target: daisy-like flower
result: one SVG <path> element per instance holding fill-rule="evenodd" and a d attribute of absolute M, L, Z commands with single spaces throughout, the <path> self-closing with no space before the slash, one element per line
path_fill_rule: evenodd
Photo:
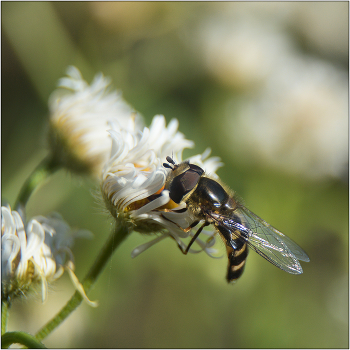
<path fill-rule="evenodd" d="M 34 217 L 25 224 L 22 211 L 12 211 L 10 207 L 1 206 L 1 222 L 2 244 L 1 252 L 2 292 L 2 298 L 11 299 L 19 295 L 23 295 L 29 290 L 36 286 L 41 284 L 42 298 L 43 303 L 46 300 L 48 292 L 48 283 L 55 281 L 63 274 L 64 270 L 68 271 L 76 289 L 81 293 L 85 300 L 93 306 L 96 304 L 88 300 L 82 287 L 74 273 L 74 258 L 71 249 L 75 239 L 80 236 L 86 237 L 91 234 L 86 231 L 79 231 L 73 234 L 68 224 L 57 214 L 48 217 L 38 216 Z"/>
<path fill-rule="evenodd" d="M 163 116 L 154 116 L 151 126 L 140 131 L 131 132 L 127 130 L 110 130 L 112 141 L 112 149 L 110 158 L 103 171 L 101 187 L 102 195 L 107 207 L 113 216 L 130 225 L 133 230 L 144 233 L 158 233 L 158 238 L 137 248 L 132 253 L 132 257 L 136 256 L 152 245 L 165 238 L 171 236 L 182 248 L 187 246 L 181 239 L 194 236 L 192 231 L 187 232 L 183 230 L 191 225 L 196 220 L 189 215 L 188 211 L 181 212 L 169 211 L 169 209 L 185 209 L 185 203 L 176 204 L 169 198 L 169 191 L 163 189 L 169 170 L 164 168 L 163 163 L 170 154 L 177 163 L 181 162 L 183 149 L 193 146 L 193 142 L 185 139 L 183 134 L 177 131 L 178 127 L 178 120 L 172 120 L 167 127 Z M 210 151 L 206 151 L 203 155 L 194 156 L 189 161 L 203 168 L 215 178 L 215 172 L 221 164 L 218 158 L 208 158 Z M 209 254 L 217 251 L 210 247 L 215 243 L 214 238 L 204 242 L 197 238 L 196 243 Z M 213 237 L 213 231 L 205 231 L 209 236 Z M 198 252 L 190 248 L 189 252 Z"/>
<path fill-rule="evenodd" d="M 111 121 L 120 128 L 128 129 L 137 127 L 141 130 L 143 126 L 142 117 L 131 108 L 116 91 L 109 91 L 110 80 L 101 74 L 96 75 L 91 85 L 84 81 L 78 69 L 71 65 L 67 70 L 67 76 L 59 80 L 59 87 L 51 96 L 49 102 L 50 113 L 49 124 L 49 144 L 54 157 L 58 163 L 75 172 L 88 174 L 99 177 L 102 169 L 109 156 L 111 145 L 111 139 L 108 134 L 109 124 Z"/>

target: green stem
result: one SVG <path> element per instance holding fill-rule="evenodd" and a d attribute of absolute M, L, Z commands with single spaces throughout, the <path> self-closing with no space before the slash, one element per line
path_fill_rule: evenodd
<path fill-rule="evenodd" d="M 25 206 L 30 196 L 39 185 L 47 178 L 53 173 L 60 168 L 57 162 L 50 156 L 48 156 L 39 164 L 27 179 L 23 185 L 21 189 L 16 202 L 15 207 L 16 209 L 20 205 Z"/>
<path fill-rule="evenodd" d="M 2 348 L 7 348 L 11 345 L 16 343 L 19 344 L 26 346 L 28 348 L 38 349 L 41 348 L 46 348 L 44 345 L 33 336 L 27 333 L 23 332 L 10 332 L 3 334 L 1 338 L 1 344 Z"/>
<path fill-rule="evenodd" d="M 2 336 L 6 331 L 7 329 L 8 315 L 9 315 L 10 301 L 7 299 L 3 297 L 1 303 L 1 332 Z"/>
<path fill-rule="evenodd" d="M 83 281 L 82 284 L 86 293 L 90 290 L 99 275 L 113 253 L 130 232 L 130 227 L 120 224 L 110 235 L 104 246 L 100 252 L 95 262 L 86 276 Z M 36 335 L 36 339 L 40 341 L 48 335 L 57 327 L 79 306 L 83 299 L 80 293 L 77 290 L 72 297 L 56 316 L 45 325 Z"/>

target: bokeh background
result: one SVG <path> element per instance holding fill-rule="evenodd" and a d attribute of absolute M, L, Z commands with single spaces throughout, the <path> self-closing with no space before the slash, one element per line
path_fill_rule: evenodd
<path fill-rule="evenodd" d="M 165 240 L 134 259 L 129 256 L 132 249 L 150 239 L 134 233 L 122 245 L 108 264 L 89 296 L 101 303 L 97 310 L 82 304 L 65 323 L 44 341 L 47 347 L 117 348 L 349 348 L 348 295 L 348 228 L 349 224 L 348 175 L 348 2 L 204 2 L 2 2 L 2 70 L 1 171 L 2 199 L 13 205 L 23 181 L 47 153 L 44 134 L 48 116 L 47 100 L 68 65 L 76 65 L 89 83 L 99 71 L 111 77 L 115 88 L 121 90 L 126 101 L 143 115 L 148 125 L 155 114 L 164 114 L 168 122 L 174 117 L 180 121 L 180 131 L 196 143 L 195 149 L 186 151 L 185 156 L 197 154 L 211 146 L 213 156 L 220 156 L 225 166 L 218 171 L 219 176 L 244 199 L 248 207 L 301 245 L 310 256 L 311 263 L 303 263 L 304 275 L 290 275 L 276 268 L 253 252 L 249 255 L 245 272 L 235 285 L 228 285 L 225 280 L 227 259 L 212 259 L 203 253 L 183 256 L 172 240 Z M 95 239 L 77 241 L 74 250 L 78 278 L 83 278 L 110 231 L 111 223 L 91 193 L 98 187 L 91 181 L 60 171 L 35 193 L 26 207 L 28 216 L 59 211 L 73 227 L 90 229 Z M 38 294 L 16 302 L 11 309 L 9 330 L 21 330 L 34 333 L 59 311 L 74 292 L 68 277 L 64 276 L 52 286 L 47 303 L 42 305 Z"/>

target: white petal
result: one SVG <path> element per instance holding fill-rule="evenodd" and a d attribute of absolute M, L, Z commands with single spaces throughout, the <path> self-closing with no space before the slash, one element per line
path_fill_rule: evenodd
<path fill-rule="evenodd" d="M 153 240 L 139 246 L 132 251 L 131 256 L 133 258 L 134 258 L 152 246 L 165 238 L 169 236 L 166 234 L 164 234 L 160 236 Z"/>
<path fill-rule="evenodd" d="M 169 191 L 164 191 L 160 194 L 162 195 L 149 203 L 145 205 L 139 209 L 134 211 L 131 215 L 131 217 L 135 217 L 135 218 L 143 214 L 151 211 L 164 205 L 169 202 L 170 198 L 169 193 Z"/>

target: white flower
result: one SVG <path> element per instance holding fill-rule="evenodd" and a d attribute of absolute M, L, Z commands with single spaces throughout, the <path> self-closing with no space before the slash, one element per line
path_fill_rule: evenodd
<path fill-rule="evenodd" d="M 68 271 L 76 287 L 82 294 L 85 299 L 88 300 L 81 286 L 73 272 L 74 268 L 74 260 L 71 248 L 77 236 L 86 236 L 89 234 L 85 231 L 79 231 L 75 234 L 72 233 L 68 224 L 57 214 L 47 218 L 42 216 L 38 216 L 34 217 L 25 225 L 22 217 L 18 211 L 12 211 L 10 207 L 1 206 L 1 213 L 2 253 L 1 263 L 2 281 L 2 297 L 11 298 L 24 293 L 37 284 L 41 284 L 42 294 L 42 300 L 46 301 L 48 290 L 48 283 L 57 280 L 63 273 L 65 269 Z"/>
<path fill-rule="evenodd" d="M 108 133 L 109 123 L 113 123 L 120 128 L 131 129 L 137 128 L 141 129 L 143 124 L 142 117 L 138 114 L 122 99 L 121 94 L 114 91 L 110 92 L 108 87 L 111 81 L 100 74 L 96 75 L 91 85 L 84 81 L 78 69 L 72 66 L 67 69 L 67 77 L 62 78 L 59 82 L 59 89 L 52 94 L 49 101 L 50 115 L 49 143 L 52 151 L 58 162 L 71 170 L 78 172 L 88 173 L 99 177 L 102 169 L 109 156 L 111 145 L 111 140 Z"/>
<path fill-rule="evenodd" d="M 243 2 L 227 3 L 219 6 L 211 15 L 209 20 L 199 21 L 193 37 L 195 42 L 189 40 L 189 47 L 199 53 L 209 72 L 224 85 L 235 87 L 234 93 L 226 105 L 223 119 L 218 125 L 218 141 L 231 151 L 234 158 L 246 163 L 260 162 L 265 165 L 310 178 L 318 178 L 335 177 L 347 179 L 348 167 L 348 72 L 340 67 L 325 61 L 307 55 L 300 50 L 290 29 L 296 26 L 306 41 L 311 40 L 312 46 L 324 51 L 327 40 L 319 29 L 319 39 L 314 36 L 312 23 L 323 21 L 319 13 L 308 16 L 309 10 L 298 11 L 296 4 L 279 6 L 266 6 L 257 2 L 248 7 Z M 339 33 L 332 38 L 333 29 L 329 21 L 328 26 L 321 26 L 334 46 L 343 49 Z M 329 18 L 333 17 L 326 11 Z M 338 23 L 344 23 L 338 18 Z"/>
<path fill-rule="evenodd" d="M 133 251 L 132 256 L 136 256 L 155 243 L 166 237 L 170 236 L 185 249 L 185 244 L 181 239 L 193 235 L 193 231 L 185 232 L 179 226 L 185 229 L 196 220 L 189 215 L 188 211 L 178 213 L 164 211 L 164 209 L 180 209 L 185 207 L 185 203 L 181 203 L 179 206 L 170 200 L 169 192 L 163 189 L 169 169 L 164 168 L 163 163 L 169 155 L 177 162 L 182 162 L 182 152 L 184 148 L 193 146 L 193 142 L 185 139 L 181 133 L 177 131 L 178 124 L 177 120 L 172 120 L 166 128 L 164 116 L 155 116 L 150 127 L 136 133 L 125 130 L 110 130 L 112 141 L 112 150 L 110 159 L 103 171 L 101 187 L 103 197 L 107 207 L 114 217 L 121 219 L 131 225 L 136 231 L 149 233 L 153 232 L 161 234 L 156 239 L 137 248 Z M 215 176 L 215 170 L 221 165 L 216 157 L 207 159 L 210 151 L 206 151 L 203 155 L 199 155 L 188 159 L 193 163 L 202 167 Z M 210 247 L 216 242 L 213 238 L 206 243 L 197 238 L 196 242 L 209 254 L 215 251 Z M 213 237 L 213 230 L 206 233 Z M 195 252 L 191 248 L 189 252 Z"/>
<path fill-rule="evenodd" d="M 342 71 L 325 62 L 310 58 L 297 56 L 287 58 L 279 65 L 275 65 L 275 71 L 266 82 L 264 89 L 252 99 L 242 103 L 241 108 L 237 108 L 236 100 L 232 100 L 235 105 L 235 117 L 232 116 L 232 103 L 228 103 L 224 130 L 225 140 L 232 143 L 230 149 L 237 149 L 240 145 L 245 144 L 240 149 L 239 156 L 246 161 L 258 158 L 263 162 L 309 178 L 343 177 L 347 174 L 348 152 L 348 86 L 347 75 Z"/>

